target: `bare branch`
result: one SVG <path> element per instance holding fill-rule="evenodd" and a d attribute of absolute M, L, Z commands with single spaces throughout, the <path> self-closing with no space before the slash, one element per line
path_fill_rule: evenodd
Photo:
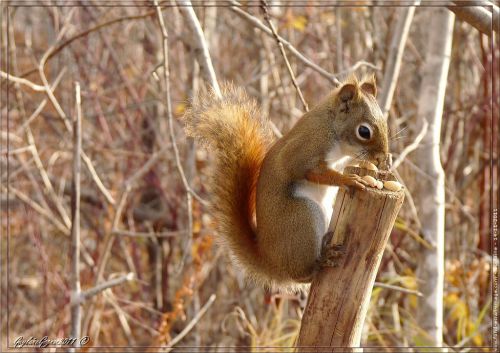
<path fill-rule="evenodd" d="M 277 43 L 291 78 L 293 84 L 297 92 L 306 112 L 310 110 L 307 103 L 305 100 L 301 90 L 298 84 L 285 51 L 281 37 L 277 33 L 276 29 L 270 18 L 269 13 L 267 8 L 268 6 L 266 0 L 261 0 L 261 7 L 264 13 L 265 20 L 266 20 Z"/>
<path fill-rule="evenodd" d="M 165 352 L 170 352 L 174 346 L 182 340 L 193 328 L 205 314 L 216 299 L 216 295 L 212 294 L 207 301 L 185 328 L 174 338 L 170 341 L 166 348 Z M 163 348 L 162 351 L 163 353 Z"/>
<path fill-rule="evenodd" d="M 389 289 L 402 292 L 404 293 L 417 295 L 417 296 L 421 297 L 423 296 L 421 292 L 414 290 L 412 290 L 402 287 L 388 284 L 379 282 L 374 282 L 374 286 L 376 286 L 382 288 Z"/>
<path fill-rule="evenodd" d="M 378 100 L 383 114 L 387 116 L 391 105 L 393 96 L 398 78 L 405 46 L 408 36 L 415 9 L 420 3 L 420 0 L 412 2 L 416 6 L 402 7 L 399 11 L 398 18 L 393 36 L 391 41 L 390 50 L 388 57 L 388 61 L 385 67 L 385 72 L 382 86 L 383 90 Z"/>
<path fill-rule="evenodd" d="M 137 20 L 142 19 L 153 16 L 155 13 L 155 11 L 150 11 L 143 14 L 138 15 L 126 16 L 113 19 L 96 25 L 74 35 L 55 47 L 50 53 L 45 61 L 49 61 L 51 59 L 63 49 L 75 41 L 88 35 L 92 33 L 114 24 L 119 23 L 126 21 Z M 36 68 L 23 73 L 22 72 L 22 77 L 28 76 L 38 70 Z"/>
<path fill-rule="evenodd" d="M 67 29 L 74 10 L 73 8 L 66 18 L 64 24 L 55 41 L 44 54 L 39 62 L 38 71 L 41 79 L 45 88 L 45 93 L 60 117 L 62 119 L 67 131 L 71 133 L 72 129 L 71 125 L 64 111 L 61 107 L 54 94 L 52 89 L 49 84 L 44 71 L 45 69 L 45 65 L 52 52 L 56 49 L 56 43 L 60 41 Z M 109 203 L 113 205 L 116 203 L 110 193 L 103 184 L 94 167 L 90 159 L 82 149 L 81 154 L 82 158 L 91 175 L 94 182 Z"/>
<path fill-rule="evenodd" d="M 380 68 L 373 64 L 369 62 L 362 60 L 360 60 L 350 67 L 337 73 L 336 76 L 339 77 L 346 76 L 351 73 L 354 72 L 360 68 L 360 67 L 365 66 L 370 68 L 374 70 L 380 70 Z"/>
<path fill-rule="evenodd" d="M 428 123 L 425 119 L 421 130 L 413 142 L 404 149 L 393 164 L 392 165 L 390 169 L 392 171 L 396 169 L 402 162 L 406 157 L 408 154 L 417 149 L 420 143 L 425 136 L 427 132 L 428 128 Z"/>
<path fill-rule="evenodd" d="M 174 237 L 185 234 L 188 232 L 186 231 L 182 231 L 160 232 L 137 232 L 125 230 L 118 229 L 112 230 L 112 234 L 119 235 L 131 237 L 136 237 L 157 238 L 169 238 Z"/>
<path fill-rule="evenodd" d="M 183 257 L 177 269 L 179 271 L 183 267 L 185 260 L 189 253 L 189 248 L 192 240 L 193 234 L 192 199 L 194 192 L 189 185 L 182 166 L 175 136 L 173 122 L 172 108 L 170 90 L 170 73 L 168 53 L 168 34 L 158 2 L 153 0 L 156 7 L 157 15 L 162 35 L 162 42 L 166 103 L 166 111 L 169 129 L 169 133 L 175 157 L 176 165 L 183 184 L 186 191 L 186 206 L 188 214 L 188 222 L 187 226 L 188 230 L 187 240 L 183 248 Z M 222 98 L 222 94 L 216 78 L 201 27 L 192 7 L 190 1 L 181 1 L 181 8 L 195 38 L 198 53 L 198 61 L 202 73 L 204 73 L 206 79 L 212 86 L 217 95 Z"/>
<path fill-rule="evenodd" d="M 80 195 L 81 147 L 82 142 L 81 133 L 81 105 L 80 86 L 78 82 L 75 82 L 76 110 L 76 116 L 73 123 L 73 175 L 71 201 L 71 232 L 72 284 L 72 289 L 71 298 L 79 298 L 81 293 L 80 278 Z M 81 329 L 81 323 L 82 309 L 80 304 L 72 300 L 71 307 L 71 336 L 75 338 L 80 337 Z M 79 347 L 78 339 L 75 346 Z"/>
<path fill-rule="evenodd" d="M 117 205 L 113 218 L 111 232 L 107 234 L 104 240 L 104 249 L 97 269 L 96 282 L 97 283 L 101 281 L 112 247 L 116 235 L 122 232 L 118 227 L 126 202 L 128 196 L 136 181 L 146 174 L 155 164 L 159 159 L 170 147 L 170 145 L 166 145 L 153 154 L 147 162 L 130 177 L 124 182 L 124 188 Z"/>
<path fill-rule="evenodd" d="M 28 126 L 29 126 L 32 121 L 37 118 L 42 111 L 46 104 L 47 104 L 48 100 L 46 97 L 39 105 L 37 108 L 31 115 L 16 131 L 18 134 Z M 65 66 L 59 73 L 50 88 L 52 91 L 56 89 L 66 71 L 66 70 Z M 44 89 L 45 91 L 45 86 Z"/>
<path fill-rule="evenodd" d="M 54 214 L 41 206 L 37 203 L 31 199 L 25 194 L 19 190 L 9 185 L 8 191 L 13 193 L 17 198 L 29 206 L 38 213 L 54 224 L 55 227 L 65 235 L 69 235 L 70 233 L 69 229 L 56 218 Z M 6 191 L 8 189 L 2 186 L 2 189 Z"/>
<path fill-rule="evenodd" d="M 335 76 L 319 66 L 308 59 L 302 54 L 291 44 L 280 36 L 278 36 L 279 39 L 285 48 L 286 48 L 298 59 L 306 65 L 326 78 L 333 84 L 336 86 L 340 84 L 340 81 Z M 241 17 L 251 23 L 256 27 L 271 37 L 275 37 L 274 36 L 271 29 L 266 26 L 258 19 L 248 13 L 244 11 L 240 8 L 241 6 L 238 2 L 233 0 L 227 1 L 234 6 L 228 7 L 233 11 Z"/>
<path fill-rule="evenodd" d="M 69 28 L 70 21 L 75 11 L 74 7 L 66 17 L 63 25 L 57 36 L 56 40 L 54 42 L 48 49 L 44 54 L 41 59 L 38 66 L 39 75 L 45 88 L 45 92 L 49 100 L 52 104 L 55 109 L 58 113 L 59 117 L 62 119 L 65 126 L 68 131 L 71 132 L 71 124 L 64 111 L 61 107 L 59 103 L 54 95 L 49 83 L 46 77 L 44 70 L 45 64 L 49 56 L 54 50 L 57 42 L 59 42 Z"/>
<path fill-rule="evenodd" d="M 63 221 L 67 228 L 71 227 L 71 222 L 69 217 L 61 201 L 55 192 L 47 172 L 44 167 L 37 149 L 34 137 L 29 127 L 26 128 L 26 133 L 29 145 L 32 147 L 31 150 L 33 159 L 42 179 L 45 188 L 43 193 L 47 194 L 54 203 Z"/>
<path fill-rule="evenodd" d="M 111 194 L 109 190 L 105 187 L 96 171 L 90 158 L 82 149 L 81 155 L 84 162 L 90 174 L 92 179 L 101 193 L 102 193 L 108 203 L 112 205 L 115 205 L 115 201 Z"/>
<path fill-rule="evenodd" d="M 129 318 L 126 313 L 118 304 L 112 293 L 105 292 L 103 296 L 108 303 L 113 307 L 118 318 L 120 324 L 123 330 L 125 336 L 129 345 L 134 345 L 132 331 L 127 319 Z"/>
<path fill-rule="evenodd" d="M 185 19 L 192 31 L 196 49 L 195 52 L 197 56 L 197 61 L 200 67 L 200 70 L 204 78 L 213 88 L 218 97 L 222 99 L 222 94 L 215 73 L 209 53 L 207 44 L 200 24 L 193 9 L 190 1 L 178 1 L 180 8 L 184 15 Z M 272 121 L 269 121 L 271 128 L 277 137 L 280 138 L 282 134 Z M 197 197 L 195 193 L 190 189 L 191 194 L 200 201 L 201 198 Z M 261 24 L 264 28 L 268 28 Z M 233 2 L 238 5 L 238 2 Z"/>
<path fill-rule="evenodd" d="M 3 71 L 0 71 L 0 77 L 4 78 L 5 79 L 14 83 L 22 84 L 22 85 L 26 86 L 35 91 L 41 92 L 45 92 L 46 90 L 45 86 L 42 86 L 34 83 L 26 79 L 14 76 L 10 74 Z"/>
<path fill-rule="evenodd" d="M 0 150 L 0 154 L 7 155 L 12 155 L 20 153 L 23 153 L 27 151 L 32 152 L 33 148 L 33 146 L 32 145 L 28 145 L 26 146 L 25 146 L 11 150 L 6 150 L 8 149 L 2 150 Z"/>
<path fill-rule="evenodd" d="M 61 199 L 56 195 L 51 182 L 41 160 L 35 141 L 35 140 L 29 125 L 22 124 L 26 126 L 25 130 L 29 146 L 29 150 L 33 157 L 33 159 L 42 179 L 44 186 L 44 194 L 48 195 L 54 203 L 56 208 L 64 223 L 66 228 L 70 228 L 71 222 Z M 18 99 L 20 103 L 20 109 L 25 118 L 26 114 L 22 97 L 20 94 L 19 86 L 22 84 L 26 85 L 37 91 L 46 91 L 46 87 L 39 86 L 26 79 L 22 78 L 13 77 L 1 71 L 1 76 L 13 81 L 17 89 Z M 62 74 L 58 76 L 62 78 Z M 17 65 L 13 66 L 17 68 Z"/>
<path fill-rule="evenodd" d="M 200 71 L 204 78 L 212 87 L 218 96 L 222 96 L 220 88 L 218 84 L 213 66 L 211 60 L 207 44 L 205 40 L 202 28 L 192 6 L 191 1 L 187 0 L 179 0 L 176 2 L 180 5 L 179 9 L 183 14 L 186 22 L 191 31 L 193 42 L 195 55 L 196 55 L 198 64 L 200 65 Z M 162 23 L 162 33 L 165 41 L 166 28 Z M 161 12 L 161 9 L 157 8 L 157 12 Z"/>
<path fill-rule="evenodd" d="M 10 81 L 28 86 L 34 90 L 44 92 L 47 94 L 48 98 L 43 100 L 42 102 L 29 118 L 18 128 L 17 132 L 25 128 L 38 116 L 45 106 L 49 99 L 61 117 L 66 123 L 67 117 L 53 94 L 53 90 L 57 87 L 66 69 L 64 68 L 58 75 L 52 86 L 48 85 L 48 82 L 45 78 L 46 85 L 40 86 L 26 79 L 13 76 L 2 71 L 0 71 L 0 76 L 9 80 Z M 116 204 L 110 193 L 103 184 L 94 167 L 89 157 L 82 150 L 82 157 L 92 177 L 98 188 L 110 204 Z M 65 123 L 65 125 L 68 131 L 71 132 L 71 126 Z"/>
<path fill-rule="evenodd" d="M 119 285 L 125 282 L 133 281 L 135 278 L 134 274 L 131 272 L 116 278 L 111 279 L 99 284 L 92 288 L 82 292 L 78 299 L 80 303 L 81 303 L 95 296 L 105 290 Z"/>
<path fill-rule="evenodd" d="M 471 4 L 471 2 L 455 1 L 451 1 L 450 5 L 446 7 L 453 12 L 457 17 L 459 19 L 468 23 L 475 28 L 486 35 L 491 36 L 492 32 L 492 27 L 495 32 L 499 32 L 499 25 L 498 20 L 492 23 L 492 13 L 480 6 Z"/>

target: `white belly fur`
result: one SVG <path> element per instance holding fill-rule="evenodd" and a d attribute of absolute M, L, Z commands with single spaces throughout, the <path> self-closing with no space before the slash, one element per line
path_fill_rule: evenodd
<path fill-rule="evenodd" d="M 309 199 L 317 203 L 322 210 L 324 217 L 327 227 L 330 222 L 333 210 L 333 204 L 338 191 L 338 187 L 316 184 L 305 180 L 296 187 L 295 196 Z M 330 168 L 343 173 L 344 168 L 353 158 L 342 154 L 338 148 L 335 148 L 327 154 L 325 160 Z"/>
<path fill-rule="evenodd" d="M 295 195 L 297 197 L 309 199 L 315 202 L 321 208 L 324 218 L 325 224 L 328 225 L 330 221 L 332 215 L 333 209 L 333 203 L 335 199 L 336 195 L 338 191 L 338 187 L 333 187 L 315 184 L 307 181 L 304 181 L 296 188 Z"/>

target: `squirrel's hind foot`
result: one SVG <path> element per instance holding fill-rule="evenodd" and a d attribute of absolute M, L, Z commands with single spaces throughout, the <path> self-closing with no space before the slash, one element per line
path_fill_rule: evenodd
<path fill-rule="evenodd" d="M 342 244 L 335 244 L 337 245 L 330 246 L 325 250 L 321 259 L 320 264 L 321 267 L 338 267 L 342 262 L 345 256 L 346 252 L 345 246 Z"/>
<path fill-rule="evenodd" d="M 320 268 L 329 267 L 338 267 L 344 258 L 346 253 L 346 249 L 344 244 L 332 244 L 334 245 L 327 244 L 330 242 L 333 235 L 331 231 L 327 232 L 323 238 L 322 247 L 322 254 L 319 263 Z"/>

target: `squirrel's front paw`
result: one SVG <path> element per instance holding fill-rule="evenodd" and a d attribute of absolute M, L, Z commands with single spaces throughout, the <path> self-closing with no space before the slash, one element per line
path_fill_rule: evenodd
<path fill-rule="evenodd" d="M 327 246 L 324 250 L 321 261 L 320 263 L 321 267 L 338 267 L 342 261 L 345 256 L 346 252 L 345 245 L 341 244 L 331 246 Z"/>
<path fill-rule="evenodd" d="M 367 185 L 368 186 L 370 185 L 363 178 L 356 174 L 344 174 L 343 177 L 344 175 L 343 185 L 346 187 L 353 187 L 358 189 L 365 190 Z"/>

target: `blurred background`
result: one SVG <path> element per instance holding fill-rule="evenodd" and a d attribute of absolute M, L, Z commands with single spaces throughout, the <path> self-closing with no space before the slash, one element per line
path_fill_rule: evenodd
<path fill-rule="evenodd" d="M 73 120 L 81 108 L 82 135 L 80 229 L 80 281 L 83 292 L 98 286 L 82 303 L 81 334 L 91 337 L 86 349 L 95 346 L 204 346 L 206 351 L 224 351 L 224 347 L 249 346 L 261 352 L 294 346 L 307 293 L 279 294 L 249 283 L 217 243 L 216 222 L 205 203 L 211 199 L 206 187 L 211 156 L 186 137 L 179 120 L 194 94 L 205 84 L 205 67 L 198 65 L 199 43 L 191 28 L 193 18 L 172 2 L 160 2 L 168 38 L 168 56 L 172 120 L 168 118 L 162 34 L 153 2 L 49 1 L 2 1 L 1 23 L 1 193 L 2 315 L 3 349 L 20 337 L 69 337 L 72 326 L 70 304 L 72 285 L 71 199 L 73 164 Z M 306 110 L 292 81 L 292 76 L 310 108 L 350 73 L 377 75 L 380 99 L 386 102 L 395 170 L 408 191 L 379 269 L 363 334 L 363 345 L 380 347 L 447 346 L 456 351 L 479 351 L 474 347 L 494 346 L 492 300 L 493 259 L 492 220 L 496 218 L 498 155 L 491 154 L 498 141 L 498 78 L 498 34 L 485 34 L 441 5 L 412 8 L 385 1 L 352 1 L 336 7 L 334 2 L 301 2 L 269 1 L 264 12 L 260 2 L 193 2 L 218 83 L 229 81 L 244 88 L 283 134 L 287 132 Z M 293 77 L 270 29 L 269 20 L 283 39 Z M 443 221 L 433 228 L 427 222 L 434 218 Z M 186 182 L 196 194 L 186 192 Z M 490 13 L 495 7 L 480 7 Z"/>

